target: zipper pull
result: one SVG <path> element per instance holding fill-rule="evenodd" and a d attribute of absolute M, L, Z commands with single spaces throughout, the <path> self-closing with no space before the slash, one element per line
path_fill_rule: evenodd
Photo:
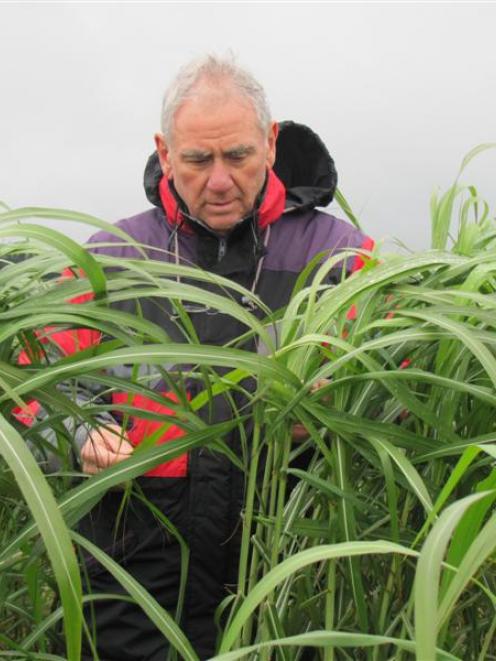
<path fill-rule="evenodd" d="M 218 255 L 218 263 L 222 260 L 226 253 L 226 249 L 227 243 L 226 239 L 222 237 L 219 238 Z"/>

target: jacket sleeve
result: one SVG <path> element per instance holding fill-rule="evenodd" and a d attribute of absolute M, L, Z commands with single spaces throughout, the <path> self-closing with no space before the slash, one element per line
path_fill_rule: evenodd
<path fill-rule="evenodd" d="M 64 356 L 70 355 L 98 344 L 101 339 L 101 333 L 92 329 L 81 328 L 60 331 L 55 327 L 49 326 L 35 332 L 39 346 L 30 346 L 20 351 L 17 360 L 19 365 L 30 365 L 34 359 L 43 357 L 50 362 Z M 58 435 L 54 428 L 40 426 L 40 431 L 32 434 L 33 438 L 28 441 L 28 445 L 42 468 L 47 472 L 54 472 L 64 467 L 63 449 L 59 448 Z M 65 383 L 59 384 L 58 388 L 61 393 L 73 399 L 78 406 L 82 407 L 90 402 L 104 403 L 100 396 L 101 388 L 88 382 L 80 381 L 76 386 Z M 12 416 L 25 427 L 33 428 L 37 423 L 42 423 L 49 414 L 38 400 L 32 399 L 27 401 L 24 407 L 17 406 L 12 409 Z M 88 425 L 79 423 L 72 417 L 67 417 L 61 421 L 65 431 L 64 435 L 72 440 L 72 463 L 79 463 L 79 454 L 88 434 Z M 98 419 L 101 424 L 116 423 L 111 413 L 101 412 Z M 93 298 L 91 292 L 71 299 L 71 303 L 82 304 Z M 65 269 L 62 278 L 74 277 L 73 271 Z"/>
<path fill-rule="evenodd" d="M 100 412 L 96 420 L 99 425 L 121 424 L 122 418 L 118 411 L 119 405 L 124 404 L 130 405 L 139 410 L 173 417 L 174 411 L 166 403 L 177 400 L 173 393 L 159 391 L 164 400 L 163 404 L 141 395 L 130 395 L 124 392 L 113 392 L 110 400 L 102 396 L 103 388 L 87 380 L 81 380 L 78 384 L 76 393 L 73 385 L 59 384 L 59 390 L 74 399 L 78 406 L 83 407 L 89 403 L 99 404 L 115 404 L 116 412 Z M 47 327 L 37 333 L 39 343 L 46 346 L 48 359 L 75 354 L 99 343 L 103 337 L 100 332 L 85 328 L 58 330 L 54 327 Z M 163 422 L 147 419 L 135 414 L 130 416 L 127 431 L 128 438 L 136 446 L 154 433 L 159 444 L 183 435 L 183 431 L 178 425 L 168 425 L 165 431 L 160 435 L 160 428 L 164 426 Z M 64 463 L 58 448 L 57 434 L 53 428 L 44 428 L 39 435 L 38 442 L 28 442 L 40 465 L 48 472 L 52 472 L 60 469 Z M 33 427 L 35 423 L 43 421 L 47 416 L 47 412 L 37 400 L 29 400 L 24 408 L 15 407 L 11 413 L 22 424 L 28 427 Z M 65 418 L 62 423 L 73 444 L 73 453 L 78 464 L 81 449 L 87 439 L 90 427 L 87 423 L 79 424 L 72 418 Z M 182 455 L 149 471 L 146 475 L 165 477 L 185 477 L 187 470 L 187 455 Z M 31 364 L 33 356 L 23 349 L 18 356 L 18 364 L 23 365 Z M 83 304 L 94 297 L 89 293 L 74 298 L 69 301 L 75 304 Z M 131 371 L 124 366 L 119 370 L 121 378 L 126 373 L 131 377 Z M 71 270 L 63 271 L 63 277 L 75 277 Z"/>

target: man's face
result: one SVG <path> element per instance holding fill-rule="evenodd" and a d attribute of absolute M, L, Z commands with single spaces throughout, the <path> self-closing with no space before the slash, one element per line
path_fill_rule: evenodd
<path fill-rule="evenodd" d="M 212 229 L 220 233 L 227 232 L 253 209 L 256 198 L 264 183 L 266 172 L 274 163 L 277 132 L 277 123 L 272 124 L 267 134 L 260 129 L 255 111 L 250 102 L 230 91 L 213 89 L 206 86 L 199 90 L 197 95 L 183 104 L 176 113 L 170 143 L 160 134 L 155 135 L 157 150 L 164 175 L 173 180 L 176 190 L 187 206 L 191 214 L 201 220 Z"/>

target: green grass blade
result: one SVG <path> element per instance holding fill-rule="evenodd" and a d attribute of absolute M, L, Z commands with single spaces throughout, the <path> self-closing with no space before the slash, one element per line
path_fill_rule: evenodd
<path fill-rule="evenodd" d="M 438 627 L 441 627 L 450 614 L 456 601 L 485 561 L 493 552 L 496 546 L 496 515 L 493 514 L 472 543 L 466 553 L 450 583 L 448 588 L 439 606 L 438 615 Z"/>
<path fill-rule="evenodd" d="M 415 468 L 400 449 L 394 446 L 386 440 L 382 438 L 370 437 L 370 440 L 375 447 L 379 447 L 387 453 L 407 480 L 416 496 L 422 504 L 428 515 L 431 511 L 433 506 L 431 499 L 424 482 Z"/>
<path fill-rule="evenodd" d="M 294 386 L 300 385 L 295 375 L 281 365 L 263 356 L 240 350 L 214 346 L 202 345 L 190 345 L 169 343 L 132 347 L 115 350 L 100 356 L 96 356 L 78 362 L 66 361 L 59 365 L 47 367 L 30 377 L 25 378 L 24 383 L 14 388 L 19 395 L 24 394 L 49 383 L 59 381 L 71 376 L 116 365 L 129 364 L 196 364 L 223 367 L 237 367 L 239 371 L 239 379 L 243 377 L 241 370 L 247 370 L 244 376 L 251 374 L 275 379 Z M 5 394 L 0 401 L 6 400 Z"/>
<path fill-rule="evenodd" d="M 359 556 L 369 554 L 397 553 L 412 556 L 417 556 L 415 552 L 405 547 L 390 542 L 347 542 L 331 545 L 323 545 L 300 552 L 286 559 L 266 574 L 264 578 L 259 581 L 240 606 L 230 625 L 223 634 L 219 652 L 221 653 L 229 651 L 234 643 L 245 621 L 257 607 L 272 591 L 279 583 L 292 574 L 311 564 L 326 560 Z"/>
<path fill-rule="evenodd" d="M 77 661 L 80 656 L 82 614 L 81 605 L 82 591 L 78 563 L 67 528 L 50 488 L 39 467 L 18 432 L 0 415 L 0 451 L 13 473 L 42 536 L 55 576 L 64 610 L 64 625 L 66 640 L 67 658 L 71 661 Z"/>
<path fill-rule="evenodd" d="M 106 279 L 102 267 L 94 257 L 78 243 L 58 232 L 49 228 L 28 224 L 23 224 L 5 228 L 0 228 L 0 237 L 19 236 L 34 239 L 55 248 L 68 257 L 71 266 L 73 263 L 83 270 L 93 289 L 96 298 L 99 298 L 105 294 L 106 290 Z"/>
<path fill-rule="evenodd" d="M 483 152 L 487 150 L 496 148 L 496 143 L 482 143 L 477 146 L 470 151 L 466 155 L 463 160 L 460 169 L 459 173 L 460 175 L 467 165 L 478 155 Z"/>
<path fill-rule="evenodd" d="M 126 571 L 122 567 L 99 548 L 77 533 L 73 532 L 72 536 L 75 541 L 97 559 L 114 577 L 134 599 L 152 621 L 171 644 L 182 656 L 185 661 L 198 661 L 198 657 L 185 635 L 176 623 L 171 615 L 157 603 L 145 589 Z"/>
<path fill-rule="evenodd" d="M 466 497 L 456 502 L 443 511 L 427 538 L 423 546 L 418 560 L 414 590 L 415 630 L 415 637 L 417 645 L 417 660 L 436 659 L 436 642 L 438 634 L 438 598 L 442 561 L 453 532 L 464 513 L 472 504 L 485 497 L 488 493 L 481 493 Z"/>
<path fill-rule="evenodd" d="M 360 224 L 356 216 L 353 212 L 350 205 L 344 196 L 339 188 L 337 188 L 334 195 L 334 199 L 339 205 L 342 210 L 353 225 L 359 229 L 361 229 Z"/>
<path fill-rule="evenodd" d="M 298 648 L 309 647 L 353 648 L 355 651 L 360 648 L 378 647 L 382 645 L 394 645 L 400 650 L 404 650 L 411 653 L 415 653 L 416 649 L 415 643 L 404 639 L 370 634 L 352 633 L 337 631 L 313 631 L 302 634 L 261 643 L 230 652 L 220 654 L 213 657 L 208 661 L 234 661 L 247 656 L 262 649 L 283 646 L 293 646 Z M 441 650 L 436 650 L 436 661 L 461 661 L 460 658 Z"/>

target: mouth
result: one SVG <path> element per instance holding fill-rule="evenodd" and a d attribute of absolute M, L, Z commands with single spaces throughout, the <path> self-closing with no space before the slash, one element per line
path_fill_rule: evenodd
<path fill-rule="evenodd" d="M 229 200 L 231 201 L 211 202 L 207 202 L 206 205 L 207 207 L 216 212 L 222 212 L 229 211 L 236 205 L 236 200 Z"/>

